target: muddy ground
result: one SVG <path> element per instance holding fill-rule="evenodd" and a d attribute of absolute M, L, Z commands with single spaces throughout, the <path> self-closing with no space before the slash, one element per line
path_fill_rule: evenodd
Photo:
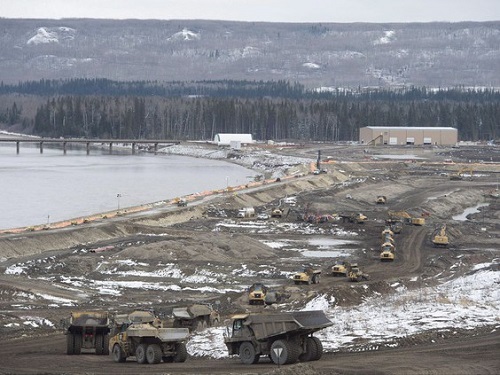
<path fill-rule="evenodd" d="M 409 156 L 398 160 L 385 158 L 386 150 L 321 145 L 323 157 L 331 156 L 334 162 L 321 165 L 328 172 L 314 175 L 304 166 L 298 177 L 239 192 L 227 192 L 189 202 L 187 207 L 158 207 L 149 211 L 62 229 L 1 235 L 0 240 L 0 316 L 1 352 L 0 373 L 137 373 L 137 363 L 115 364 L 109 358 L 87 355 L 70 358 L 64 354 L 64 338 L 60 322 L 74 309 L 95 309 L 124 313 L 140 308 L 153 309 L 167 321 L 172 307 L 195 302 L 211 303 L 226 318 L 238 312 L 278 309 L 299 309 L 318 294 L 334 297 L 338 306 L 356 306 L 368 297 L 396 293 L 390 284 L 397 282 L 411 289 L 437 284 L 451 277 L 460 277 L 477 264 L 498 263 L 500 224 L 500 200 L 491 194 L 497 186 L 500 173 L 500 152 L 495 148 L 441 149 L 392 149 L 392 153 Z M 440 340 L 437 331 L 403 339 L 398 349 L 384 348 L 369 352 L 361 341 L 358 346 L 326 354 L 320 362 L 300 364 L 277 370 L 267 361 L 254 367 L 241 365 L 237 359 L 214 359 L 191 358 L 186 363 L 141 367 L 141 373 L 216 373 L 345 374 L 458 373 L 492 374 L 500 372 L 498 326 L 488 326 L 475 330 L 462 330 L 452 338 Z M 390 211 L 407 212 L 413 217 L 426 217 L 425 226 L 406 225 L 395 237 L 397 248 L 395 262 L 380 263 L 380 234 Z M 254 282 L 262 282 L 287 296 L 282 304 L 265 307 L 248 305 L 245 289 Z M 370 276 L 368 281 L 356 284 L 330 275 L 331 266 L 340 258 L 355 262 Z M 312 285 L 294 285 L 290 278 L 305 263 L 323 270 L 321 283 Z M 276 206 L 284 208 L 284 217 L 266 220 L 236 219 L 237 209 L 254 206 L 258 212 L 269 212 Z M 318 144 L 273 151 L 315 160 Z M 446 249 L 436 249 L 430 241 L 444 223 L 451 245 Z M 473 166 L 475 177 L 451 181 L 449 175 L 460 168 L 461 162 Z M 369 218 L 364 224 L 346 222 L 341 217 L 361 212 Z M 452 218 L 479 204 L 485 204 L 465 220 Z M 341 241 L 341 251 L 323 252 L 332 239 Z M 295 206 L 284 204 L 283 197 L 297 197 Z M 309 222 L 303 218 L 324 216 L 326 222 Z M 376 204 L 377 195 L 387 196 L 387 204 Z M 28 316 L 42 317 L 48 321 L 31 321 Z"/>

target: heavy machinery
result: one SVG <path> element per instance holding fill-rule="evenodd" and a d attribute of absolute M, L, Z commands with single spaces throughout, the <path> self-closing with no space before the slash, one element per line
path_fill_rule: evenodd
<path fill-rule="evenodd" d="M 281 218 L 283 215 L 283 210 L 280 208 L 274 208 L 271 213 L 271 217 L 274 218 Z"/>
<path fill-rule="evenodd" d="M 115 331 L 118 331 L 110 340 L 109 345 L 109 349 L 115 362 L 125 362 L 128 357 L 135 356 L 136 360 L 139 364 L 156 364 L 162 361 L 167 362 L 185 362 L 187 358 L 187 351 L 185 342 L 189 336 L 189 330 L 186 328 L 163 328 L 161 322 L 152 312 L 146 311 L 136 311 L 128 315 L 122 316 L 117 316 L 115 320 Z"/>
<path fill-rule="evenodd" d="M 240 218 L 251 218 L 255 217 L 255 209 L 252 207 L 246 207 L 238 210 L 237 217 Z"/>
<path fill-rule="evenodd" d="M 448 247 L 449 243 L 449 241 L 448 237 L 446 233 L 446 225 L 443 225 L 439 231 L 439 233 L 434 236 L 432 241 L 435 247 Z"/>
<path fill-rule="evenodd" d="M 399 219 L 386 219 L 385 223 L 389 226 L 390 230 L 395 234 L 397 234 L 401 233 L 403 226 L 403 222 Z"/>
<path fill-rule="evenodd" d="M 346 220 L 351 223 L 364 224 L 368 217 L 361 213 L 355 213 L 353 214 L 343 214 L 339 216 L 341 217 L 343 222 L 347 221 Z"/>
<path fill-rule="evenodd" d="M 386 242 L 381 245 L 381 247 L 380 260 L 384 262 L 389 261 L 394 261 L 395 257 L 395 247 L 392 243 L 388 242 Z"/>
<path fill-rule="evenodd" d="M 295 363 L 298 359 L 302 362 L 319 360 L 322 356 L 323 348 L 321 341 L 312 334 L 333 324 L 325 315 L 323 311 L 306 311 L 271 314 L 244 314 L 232 316 L 231 325 L 227 327 L 224 336 L 224 341 L 228 349 L 229 355 L 239 355 L 242 364 L 254 364 L 258 362 L 261 356 L 269 356 L 274 363 L 279 365 Z"/>
<path fill-rule="evenodd" d="M 285 300 L 290 297 L 290 295 L 277 290 L 273 290 L 267 287 L 261 283 L 254 283 L 248 290 L 248 300 L 250 305 L 271 305 L 275 303 L 279 303 Z"/>
<path fill-rule="evenodd" d="M 177 201 L 177 206 L 182 207 L 188 206 L 187 205 L 187 200 L 184 198 L 179 198 Z"/>
<path fill-rule="evenodd" d="M 394 233 L 391 229 L 390 227 L 385 227 L 385 229 L 383 230 L 381 234 L 382 236 L 382 240 L 384 240 L 388 234 L 391 238 L 392 238 L 394 234 Z"/>
<path fill-rule="evenodd" d="M 320 276 L 322 271 L 320 269 L 316 269 L 311 266 L 305 266 L 305 267 L 295 274 L 293 277 L 294 282 L 296 285 L 301 284 L 318 284 L 320 281 Z"/>
<path fill-rule="evenodd" d="M 464 180 L 462 179 L 466 176 L 466 172 L 468 172 L 469 177 L 472 181 L 473 177 L 473 169 L 474 168 L 465 166 L 465 167 L 460 168 L 456 173 L 450 175 L 450 180 Z"/>
<path fill-rule="evenodd" d="M 387 199 L 386 196 L 382 195 L 379 195 L 377 198 L 376 203 L 379 204 L 386 204 Z"/>
<path fill-rule="evenodd" d="M 401 219 L 405 222 L 404 223 L 417 226 L 421 226 L 425 225 L 425 218 L 423 217 L 412 217 L 408 212 L 404 211 L 389 211 L 388 213 L 390 222 L 391 221 Z"/>
<path fill-rule="evenodd" d="M 195 304 L 185 307 L 173 307 L 172 314 L 174 318 L 173 325 L 174 328 L 187 328 L 191 331 L 200 331 L 208 327 L 216 326 L 220 321 L 220 317 L 219 313 L 211 308 L 210 306 L 201 304 Z"/>
<path fill-rule="evenodd" d="M 89 349 L 94 350 L 96 355 L 109 355 L 108 347 L 110 327 L 110 315 L 106 312 L 84 311 L 81 312 L 73 311 L 68 319 L 63 322 L 63 326 L 68 327 L 65 330 L 67 345 L 67 355 L 81 354 L 82 349 L 86 350 Z"/>
<path fill-rule="evenodd" d="M 369 275 L 365 273 L 359 268 L 357 264 L 352 264 L 348 276 L 350 281 L 357 282 L 364 280 L 368 280 L 369 279 Z"/>
<path fill-rule="evenodd" d="M 347 261 L 340 261 L 333 265 L 331 270 L 332 272 L 332 276 L 335 277 L 346 277 L 351 267 L 351 264 Z"/>
<path fill-rule="evenodd" d="M 264 305 L 266 300 L 266 296 L 268 292 L 268 288 L 263 284 L 261 283 L 254 283 L 248 290 L 248 300 L 250 305 Z"/>

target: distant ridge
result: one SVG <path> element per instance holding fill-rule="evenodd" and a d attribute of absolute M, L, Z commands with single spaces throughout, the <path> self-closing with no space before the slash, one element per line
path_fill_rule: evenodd
<path fill-rule="evenodd" d="M 440 87 L 500 87 L 500 21 L 489 22 L 433 23 L 387 23 L 383 24 L 363 23 L 342 24 L 326 23 L 270 23 L 186 20 L 160 21 L 156 20 L 46 19 L 4 19 L 0 20 L 0 81 L 7 83 L 44 79 L 73 78 L 105 78 L 121 81 L 138 80 L 179 81 L 227 79 L 257 81 L 282 80 L 299 82 L 309 88 L 360 87 L 390 87 L 413 86 Z"/>

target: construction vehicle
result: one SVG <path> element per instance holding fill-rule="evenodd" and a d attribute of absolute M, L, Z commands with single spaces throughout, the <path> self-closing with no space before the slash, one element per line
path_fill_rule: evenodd
<path fill-rule="evenodd" d="M 387 261 L 394 261 L 395 257 L 395 246 L 390 242 L 386 242 L 381 245 L 381 247 L 380 260 L 384 262 Z"/>
<path fill-rule="evenodd" d="M 456 173 L 450 175 L 449 179 L 452 180 L 464 180 L 462 179 L 466 176 L 466 172 L 468 172 L 471 180 L 473 179 L 473 168 L 471 167 L 466 167 L 468 166 L 460 168 Z"/>
<path fill-rule="evenodd" d="M 248 207 L 240 209 L 239 208 L 237 215 L 238 218 L 251 218 L 255 217 L 255 209 L 252 207 Z"/>
<path fill-rule="evenodd" d="M 347 221 L 346 220 L 351 223 L 364 224 L 368 217 L 361 213 L 355 213 L 353 214 L 343 214 L 339 216 L 341 217 L 343 222 Z"/>
<path fill-rule="evenodd" d="M 388 213 L 389 217 L 389 221 L 395 221 L 398 219 L 403 220 L 404 223 L 412 225 L 421 226 L 425 225 L 425 218 L 423 217 L 412 217 L 408 212 L 404 211 L 389 211 Z"/>
<path fill-rule="evenodd" d="M 208 327 L 216 326 L 220 321 L 220 314 L 207 305 L 199 304 L 194 304 L 186 307 L 173 307 L 172 314 L 174 318 L 173 325 L 174 328 L 187 328 L 191 331 L 200 331 Z"/>
<path fill-rule="evenodd" d="M 301 284 L 318 284 L 320 281 L 320 276 L 322 271 L 320 269 L 316 269 L 311 266 L 305 266 L 305 267 L 295 274 L 293 277 L 294 282 L 296 285 Z"/>
<path fill-rule="evenodd" d="M 260 283 L 254 283 L 248 290 L 248 300 L 250 305 L 264 305 L 265 303 L 266 297 L 268 290 L 268 289 L 264 284 Z"/>
<path fill-rule="evenodd" d="M 270 357 L 273 363 L 280 365 L 295 363 L 298 359 L 302 362 L 319 360 L 322 356 L 323 346 L 321 341 L 312 334 L 333 324 L 325 315 L 323 311 L 316 311 L 308 311 L 268 314 L 243 314 L 233 316 L 230 325 L 226 329 L 224 336 L 224 341 L 228 349 L 229 355 L 239 355 L 242 364 L 256 364 L 262 355 Z"/>
<path fill-rule="evenodd" d="M 115 362 L 125 362 L 128 357 L 135 356 L 136 360 L 139 364 L 156 364 L 162 361 L 167 362 L 185 362 L 187 358 L 187 351 L 185 342 L 189 336 L 189 329 L 185 328 L 163 328 L 161 322 L 152 312 L 146 311 L 136 311 L 128 315 L 120 316 L 115 317 L 115 331 L 118 331 L 110 340 L 109 347 L 112 357 Z"/>
<path fill-rule="evenodd" d="M 425 225 L 425 218 L 421 217 L 413 217 L 411 220 L 411 224 L 417 226 L 421 226 Z"/>
<path fill-rule="evenodd" d="M 270 289 L 261 283 L 254 283 L 248 290 L 248 300 L 250 305 L 271 305 L 275 303 L 279 303 L 285 300 L 291 296 L 282 292 Z"/>
<path fill-rule="evenodd" d="M 394 234 L 398 234 L 401 233 L 403 227 L 403 223 L 401 220 L 397 219 L 386 219 L 385 223 Z"/>
<path fill-rule="evenodd" d="M 90 350 L 94 351 L 96 355 L 109 355 L 108 347 L 110 327 L 110 315 L 106 312 L 85 311 L 79 312 L 73 311 L 68 319 L 63 320 L 63 327 L 67 327 L 64 332 L 66 336 L 67 346 L 67 355 L 76 355 L 81 354 L 82 350 Z"/>
<path fill-rule="evenodd" d="M 379 204 L 386 204 L 386 200 L 387 200 L 386 196 L 382 195 L 379 195 L 377 198 L 376 203 Z"/>
<path fill-rule="evenodd" d="M 280 208 L 274 208 L 271 213 L 271 217 L 274 218 L 281 218 L 283 215 L 283 210 Z"/>
<path fill-rule="evenodd" d="M 382 236 L 382 240 L 384 240 L 387 234 L 388 235 L 391 237 L 395 234 L 394 233 L 391 229 L 391 228 L 387 226 L 382 232 L 381 234 Z"/>
<path fill-rule="evenodd" d="M 348 276 L 350 281 L 357 282 L 364 280 L 368 280 L 369 279 L 369 275 L 365 273 L 359 268 L 357 264 L 352 264 Z"/>
<path fill-rule="evenodd" d="M 177 206 L 182 207 L 187 206 L 187 200 L 184 198 L 179 198 L 177 202 Z"/>
<path fill-rule="evenodd" d="M 439 233 L 434 236 L 432 241 L 435 247 L 448 247 L 449 243 L 449 241 L 448 237 L 446 233 L 446 225 L 443 225 L 439 231 Z"/>
<path fill-rule="evenodd" d="M 335 277 L 346 277 L 351 267 L 350 263 L 347 261 L 340 261 L 333 265 L 331 270 L 332 272 L 332 276 Z"/>

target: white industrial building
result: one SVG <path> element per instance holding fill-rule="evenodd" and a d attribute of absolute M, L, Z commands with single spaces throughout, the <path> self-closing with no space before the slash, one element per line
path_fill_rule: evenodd
<path fill-rule="evenodd" d="M 253 139 L 252 134 L 243 134 L 223 133 L 219 133 L 214 136 L 213 142 L 219 146 L 230 146 L 233 148 L 239 148 L 243 144 L 250 144 L 255 143 Z"/>

